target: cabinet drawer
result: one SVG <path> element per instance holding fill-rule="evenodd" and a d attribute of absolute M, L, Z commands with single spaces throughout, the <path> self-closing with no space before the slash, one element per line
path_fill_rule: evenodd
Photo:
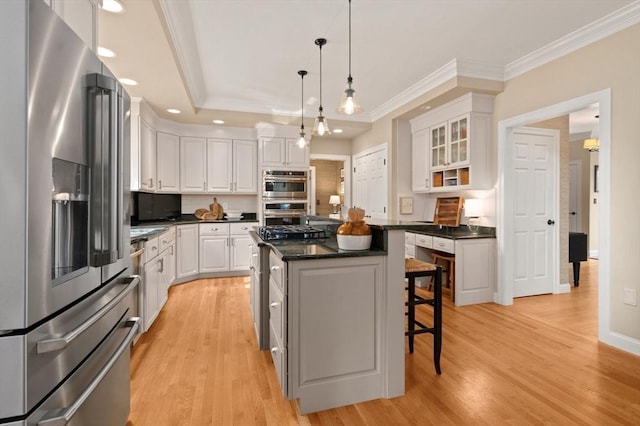
<path fill-rule="evenodd" d="M 251 230 L 254 226 L 258 226 L 258 222 L 243 222 L 241 223 L 235 223 L 229 224 L 230 228 L 230 234 L 241 234 L 243 235 L 248 234 L 249 230 Z"/>
<path fill-rule="evenodd" d="M 221 223 L 210 223 L 208 224 L 199 224 L 199 233 L 202 237 L 202 235 L 229 235 L 229 224 Z"/>
<path fill-rule="evenodd" d="M 284 328 L 283 305 L 283 297 L 273 280 L 270 280 L 269 287 L 269 321 L 279 342 L 284 342 L 284 334 L 283 332 Z"/>
<path fill-rule="evenodd" d="M 415 258 L 415 245 L 405 243 L 405 257 Z"/>
<path fill-rule="evenodd" d="M 144 246 L 145 250 L 144 257 L 144 263 L 148 262 L 155 258 L 159 253 L 159 240 L 157 236 L 153 238 L 149 239 L 145 242 Z"/>
<path fill-rule="evenodd" d="M 405 232 L 405 244 L 415 244 L 416 234 L 408 232 Z"/>
<path fill-rule="evenodd" d="M 175 240 L 175 227 L 171 226 L 169 230 L 165 232 L 158 237 L 159 243 L 159 251 L 162 252 L 170 246 L 172 245 Z"/>
<path fill-rule="evenodd" d="M 285 349 L 283 345 L 278 340 L 274 332 L 273 326 L 271 323 L 269 328 L 270 332 L 270 344 L 269 346 L 272 358 L 283 395 L 286 396 L 287 394 L 286 371 L 285 367 L 286 359 Z"/>
<path fill-rule="evenodd" d="M 416 238 L 415 245 L 418 246 L 431 249 L 432 247 L 433 249 L 433 237 L 428 235 L 416 234 Z"/>
<path fill-rule="evenodd" d="M 281 291 L 284 292 L 284 286 L 283 286 L 285 275 L 285 267 L 284 262 L 277 257 L 273 252 L 270 252 L 269 259 L 269 271 L 270 277 Z"/>
<path fill-rule="evenodd" d="M 452 253 L 452 254 L 455 252 L 454 247 L 454 241 L 455 240 L 438 237 L 433 237 L 433 249 L 445 252 Z"/>

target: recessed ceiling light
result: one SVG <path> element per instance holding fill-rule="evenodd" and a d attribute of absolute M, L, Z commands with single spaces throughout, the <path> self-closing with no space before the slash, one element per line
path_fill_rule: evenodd
<path fill-rule="evenodd" d="M 99 46 L 97 50 L 97 52 L 99 56 L 104 57 L 111 58 L 116 56 L 115 52 L 109 49 L 102 47 Z"/>
<path fill-rule="evenodd" d="M 180 110 L 171 108 L 166 110 L 168 111 L 166 112 L 168 112 L 172 114 L 180 114 L 181 112 Z"/>
<path fill-rule="evenodd" d="M 334 128 L 333 133 L 341 133 L 344 131 L 341 129 L 335 129 Z"/>
<path fill-rule="evenodd" d="M 134 86 L 138 85 L 138 82 L 132 79 L 126 78 L 122 78 L 118 80 L 125 85 Z"/>
<path fill-rule="evenodd" d="M 118 0 L 103 0 L 101 8 L 106 11 L 108 12 L 115 13 L 122 13 L 126 10 L 122 2 Z"/>
<path fill-rule="evenodd" d="M 216 119 L 214 119 L 213 122 L 215 124 L 223 124 L 225 123 L 224 120 Z"/>

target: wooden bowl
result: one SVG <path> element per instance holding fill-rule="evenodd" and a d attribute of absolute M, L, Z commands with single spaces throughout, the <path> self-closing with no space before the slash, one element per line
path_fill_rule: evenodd
<path fill-rule="evenodd" d="M 202 220 L 205 214 L 209 212 L 209 210 L 201 208 L 199 209 L 197 209 L 194 213 L 194 215 L 197 219 Z"/>

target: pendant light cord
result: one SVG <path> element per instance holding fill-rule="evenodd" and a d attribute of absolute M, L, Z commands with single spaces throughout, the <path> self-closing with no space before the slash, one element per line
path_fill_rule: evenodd
<path fill-rule="evenodd" d="M 304 131 L 304 86 L 303 81 L 304 77 L 304 73 L 301 73 L 301 122 L 301 130 Z"/>
<path fill-rule="evenodd" d="M 349 64 L 349 73 L 348 80 L 350 81 L 352 80 L 351 71 L 351 0 L 349 0 L 349 56 L 348 60 Z"/>
<path fill-rule="evenodd" d="M 320 107 L 320 112 L 321 114 L 323 109 L 322 106 L 322 44 L 319 45 L 320 51 L 320 104 L 319 109 Z"/>

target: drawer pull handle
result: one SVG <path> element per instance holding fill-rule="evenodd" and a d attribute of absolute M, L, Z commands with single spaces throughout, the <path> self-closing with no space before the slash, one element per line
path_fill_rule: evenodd
<path fill-rule="evenodd" d="M 270 308 L 274 309 L 278 307 L 279 303 L 277 302 L 273 302 L 270 304 Z"/>
<path fill-rule="evenodd" d="M 280 266 L 276 265 L 275 265 L 271 267 L 270 270 L 275 272 L 276 271 L 280 270 Z"/>
<path fill-rule="evenodd" d="M 276 347 L 272 347 L 271 349 L 271 353 L 274 355 L 278 352 L 278 348 Z"/>

